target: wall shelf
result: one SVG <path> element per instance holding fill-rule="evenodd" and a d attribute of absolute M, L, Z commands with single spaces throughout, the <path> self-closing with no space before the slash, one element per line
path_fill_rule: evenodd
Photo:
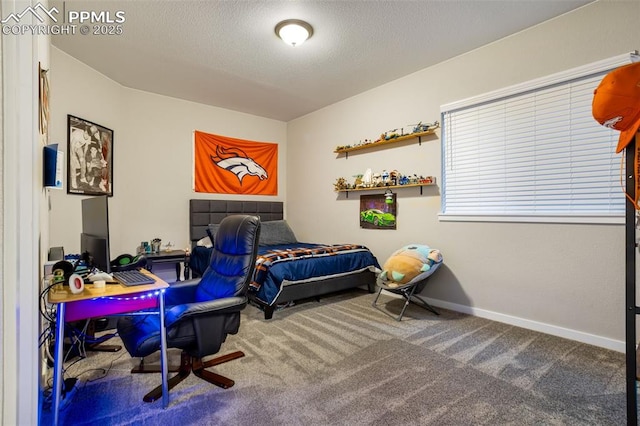
<path fill-rule="evenodd" d="M 334 191 L 339 193 L 343 192 L 346 193 L 346 197 L 348 198 L 348 192 L 382 191 L 386 191 L 388 189 L 398 189 L 416 187 L 420 187 L 420 195 L 424 194 L 423 193 L 423 187 L 428 186 L 435 186 L 435 178 L 431 177 L 432 181 L 431 183 L 405 184 L 405 185 L 385 186 L 362 188 L 342 189 Z"/>
<path fill-rule="evenodd" d="M 350 152 L 388 145 L 393 144 L 412 139 L 417 139 L 419 144 L 423 143 L 422 142 L 422 137 L 431 135 L 435 134 L 435 130 L 439 127 L 435 127 L 435 128 L 422 132 L 413 133 L 396 137 L 388 140 L 381 140 L 374 142 L 364 144 L 345 148 L 341 148 L 334 150 L 334 153 L 339 153 L 337 154 L 345 153 L 346 157 L 348 157 L 348 153 Z"/>

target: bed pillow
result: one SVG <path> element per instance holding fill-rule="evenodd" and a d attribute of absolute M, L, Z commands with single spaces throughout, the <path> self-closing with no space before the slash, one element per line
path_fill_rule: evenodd
<path fill-rule="evenodd" d="M 297 241 L 294 233 L 285 220 L 277 220 L 275 221 L 266 221 L 261 223 L 261 227 L 259 241 L 259 245 L 263 246 L 266 245 L 276 245 L 296 243 Z"/>
<path fill-rule="evenodd" d="M 211 238 L 208 236 L 202 238 L 196 242 L 196 246 L 201 247 L 210 248 L 213 246 Z"/>
<path fill-rule="evenodd" d="M 220 225 L 218 224 L 208 224 L 207 227 L 206 232 L 210 241 L 211 245 L 211 246 L 208 247 L 212 247 L 215 240 L 215 236 Z"/>

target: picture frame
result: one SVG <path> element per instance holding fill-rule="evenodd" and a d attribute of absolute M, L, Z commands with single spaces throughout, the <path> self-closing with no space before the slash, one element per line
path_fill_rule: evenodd
<path fill-rule="evenodd" d="M 67 119 L 67 131 L 68 151 L 67 160 L 67 193 L 81 195 L 102 195 L 113 196 L 113 154 L 114 132 L 110 129 L 90 121 L 68 114 Z"/>
<path fill-rule="evenodd" d="M 50 90 L 48 74 L 49 70 L 42 69 L 40 61 L 38 65 L 39 85 L 39 125 L 40 133 L 43 137 L 43 141 L 45 145 L 48 144 L 49 138 L 49 133 L 50 107 L 49 109 Z"/>
<path fill-rule="evenodd" d="M 396 229 L 397 213 L 396 194 L 389 192 L 389 194 L 371 195 L 361 195 L 360 200 L 360 207 L 359 211 L 360 221 L 360 227 L 366 229 Z"/>

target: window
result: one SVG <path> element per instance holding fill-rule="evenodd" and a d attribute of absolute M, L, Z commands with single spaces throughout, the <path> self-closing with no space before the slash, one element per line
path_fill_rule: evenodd
<path fill-rule="evenodd" d="M 468 220 L 557 222 L 624 223 L 625 199 L 621 181 L 621 155 L 614 154 L 619 132 L 602 127 L 592 116 L 591 105 L 595 88 L 610 70 L 630 62 L 630 54 L 618 57 L 470 99 L 446 105 L 441 108 L 443 128 L 442 161 L 443 190 L 441 220 Z"/>

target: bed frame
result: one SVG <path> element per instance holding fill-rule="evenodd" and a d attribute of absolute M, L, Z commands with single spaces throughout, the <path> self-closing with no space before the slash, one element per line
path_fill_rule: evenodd
<path fill-rule="evenodd" d="M 262 221 L 283 220 L 283 202 L 255 201 L 214 200 L 191 199 L 189 205 L 189 221 L 190 239 L 193 247 L 200 238 L 206 237 L 207 225 L 220 223 L 224 217 L 234 214 L 249 214 L 258 215 Z M 376 274 L 367 270 L 359 273 L 307 283 L 291 284 L 284 287 L 275 301 L 270 305 L 250 296 L 251 301 L 263 309 L 265 320 L 272 318 L 277 305 L 303 299 L 312 298 L 319 299 L 319 296 L 348 289 L 365 286 L 370 293 L 375 293 Z"/>

